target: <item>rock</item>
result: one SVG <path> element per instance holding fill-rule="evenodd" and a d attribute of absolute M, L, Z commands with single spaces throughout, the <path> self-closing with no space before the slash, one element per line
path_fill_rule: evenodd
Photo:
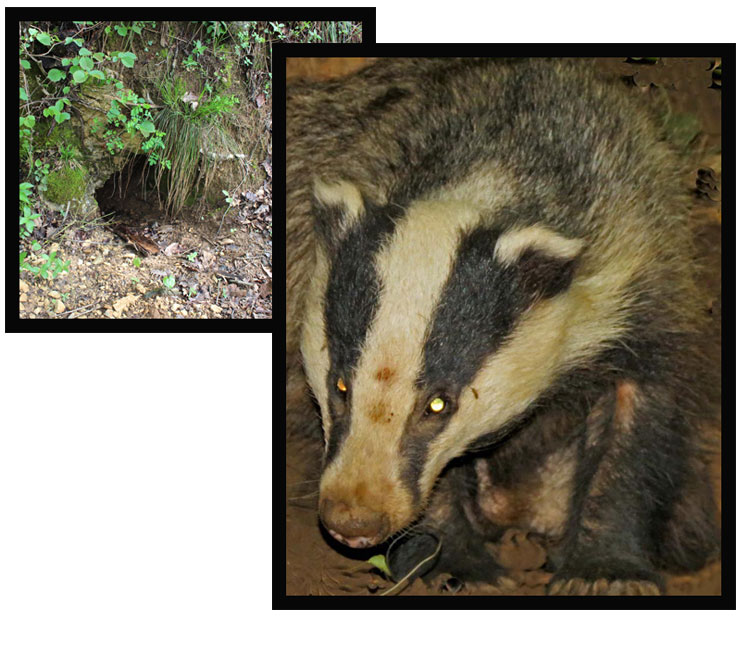
<path fill-rule="evenodd" d="M 21 293 L 26 293 L 29 291 L 29 287 L 27 283 L 25 281 L 21 280 L 19 283 L 19 289 Z"/>

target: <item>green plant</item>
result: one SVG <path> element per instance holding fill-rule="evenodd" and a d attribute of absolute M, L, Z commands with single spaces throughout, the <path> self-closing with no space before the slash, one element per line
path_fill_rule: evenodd
<path fill-rule="evenodd" d="M 199 94 L 191 92 L 182 77 L 166 78 L 160 87 L 164 105 L 155 120 L 156 131 L 163 134 L 164 158 L 171 162 L 171 166 L 165 174 L 164 167 L 157 172 L 156 185 L 161 188 L 162 175 L 167 174 L 167 210 L 171 213 L 176 213 L 186 204 L 191 193 L 196 192 L 198 184 L 202 179 L 204 188 L 208 186 L 216 169 L 216 153 L 234 153 L 240 148 L 229 135 L 222 122 L 224 117 L 233 110 L 238 100 L 233 96 L 219 93 L 211 94 L 205 84 Z"/>
<path fill-rule="evenodd" d="M 33 212 L 32 195 L 33 184 L 25 182 L 19 184 L 19 193 L 20 207 L 22 212 L 20 218 L 20 223 L 22 235 L 28 236 L 32 233 L 36 219 L 41 215 Z"/>
<path fill-rule="evenodd" d="M 32 266 L 25 260 L 28 253 L 20 252 L 20 270 L 27 270 L 31 272 L 36 276 L 40 276 L 45 279 L 54 278 L 63 271 L 67 271 L 70 264 L 70 260 L 63 262 L 57 258 L 57 251 L 54 251 L 49 254 L 43 253 L 38 256 L 45 262 L 40 266 Z M 37 251 L 41 250 L 41 246 L 36 240 L 32 244 L 32 250 Z"/>
<path fill-rule="evenodd" d="M 171 291 L 174 288 L 175 284 L 175 277 L 172 275 L 168 275 L 170 276 L 165 276 L 162 281 L 164 288 Z"/>
<path fill-rule="evenodd" d="M 198 253 L 196 252 L 192 252 L 188 254 L 187 253 L 186 257 L 190 262 L 194 262 L 197 257 Z"/>
<path fill-rule="evenodd" d="M 132 262 L 134 267 L 139 268 L 141 265 L 141 259 L 137 256 L 133 258 Z"/>

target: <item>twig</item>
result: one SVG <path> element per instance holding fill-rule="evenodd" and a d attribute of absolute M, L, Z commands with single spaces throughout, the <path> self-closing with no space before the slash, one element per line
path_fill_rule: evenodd
<path fill-rule="evenodd" d="M 84 305 L 64 312 L 62 312 L 58 315 L 61 316 L 71 313 L 74 313 L 83 309 L 85 309 L 92 306 L 96 304 L 96 302 L 93 302 L 88 305 Z M 90 310 L 92 311 L 99 307 L 99 304 L 92 309 Z"/>

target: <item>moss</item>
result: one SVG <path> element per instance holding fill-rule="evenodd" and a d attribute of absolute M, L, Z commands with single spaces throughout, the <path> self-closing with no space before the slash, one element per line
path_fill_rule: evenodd
<path fill-rule="evenodd" d="M 64 204 L 77 198 L 82 198 L 85 192 L 86 184 L 86 178 L 84 169 L 76 166 L 70 166 L 68 165 L 58 170 L 51 172 L 47 179 L 47 187 L 46 196 L 48 200 L 57 204 Z"/>
<path fill-rule="evenodd" d="M 49 137 L 44 141 L 44 146 L 52 148 L 61 145 L 59 144 L 73 145 L 80 151 L 80 139 L 78 133 L 68 121 L 65 123 L 56 125 L 49 134 Z"/>

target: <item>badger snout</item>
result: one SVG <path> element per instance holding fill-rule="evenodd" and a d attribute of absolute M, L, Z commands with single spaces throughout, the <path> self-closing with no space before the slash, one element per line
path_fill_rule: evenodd
<path fill-rule="evenodd" d="M 390 533 L 390 522 L 387 515 L 383 513 L 362 505 L 351 505 L 339 500 L 327 499 L 322 499 L 320 506 L 320 518 L 329 533 L 338 541 L 352 548 L 363 548 L 373 546 L 383 541 Z"/>

